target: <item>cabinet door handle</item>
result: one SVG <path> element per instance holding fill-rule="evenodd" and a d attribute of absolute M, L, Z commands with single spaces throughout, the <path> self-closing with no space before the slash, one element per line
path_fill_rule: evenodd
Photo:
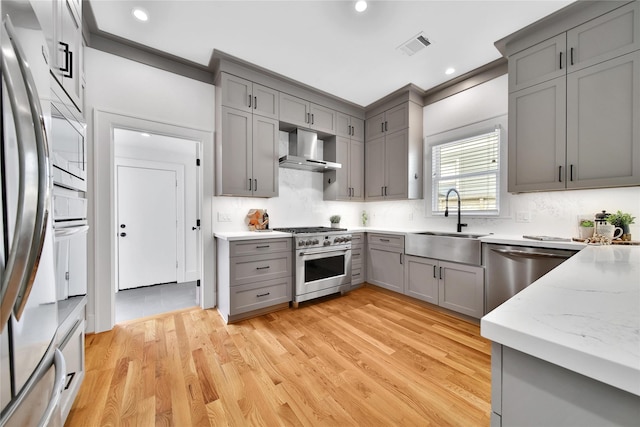
<path fill-rule="evenodd" d="M 403 262 L 403 255 L 402 253 L 398 254 L 400 255 L 400 263 L 402 266 Z"/>
<path fill-rule="evenodd" d="M 73 63 L 72 58 L 73 54 L 69 49 L 69 44 L 62 42 L 58 43 L 64 47 L 64 52 L 65 58 L 64 67 L 59 67 L 59 70 L 63 72 L 62 77 L 73 78 Z"/>
<path fill-rule="evenodd" d="M 387 193 L 387 188 L 389 187 L 385 186 L 384 189 L 384 196 L 385 196 L 389 195 Z"/>
<path fill-rule="evenodd" d="M 384 122 L 381 122 L 381 133 L 385 132 L 384 131 Z"/>
<path fill-rule="evenodd" d="M 250 177 L 248 180 L 249 184 L 249 186 L 248 190 L 251 191 L 252 191 L 252 180 Z"/>
<path fill-rule="evenodd" d="M 258 97 L 254 96 L 254 109 L 257 109 L 257 98 Z"/>
<path fill-rule="evenodd" d="M 384 196 L 384 186 L 382 186 L 381 189 L 381 196 Z"/>
<path fill-rule="evenodd" d="M 385 121 L 385 131 L 388 131 L 388 123 L 389 122 Z"/>
<path fill-rule="evenodd" d="M 574 166 L 572 163 L 570 166 L 570 181 L 573 181 L 573 174 Z"/>
<path fill-rule="evenodd" d="M 574 49 L 575 48 L 571 47 L 570 52 L 570 65 L 574 66 Z"/>
<path fill-rule="evenodd" d="M 443 271 L 442 267 L 439 267 L 439 277 L 441 281 L 443 278 L 442 269 Z"/>
<path fill-rule="evenodd" d="M 313 126 L 314 122 L 314 114 L 311 114 L 311 123 Z"/>
<path fill-rule="evenodd" d="M 563 52 L 560 52 L 559 57 L 559 67 L 562 71 L 563 67 L 562 62 Z"/>
<path fill-rule="evenodd" d="M 436 278 L 436 265 L 434 265 L 433 268 L 433 278 Z"/>
<path fill-rule="evenodd" d="M 257 179 L 254 179 L 254 190 L 252 191 L 257 191 L 258 189 L 257 183 Z"/>
<path fill-rule="evenodd" d="M 268 293 L 261 294 L 257 294 L 256 297 L 259 297 L 257 298 L 270 295 L 270 292 L 266 292 Z"/>
<path fill-rule="evenodd" d="M 559 171 L 558 176 L 558 181 L 561 182 L 562 182 L 562 166 L 560 166 L 558 167 Z"/>
<path fill-rule="evenodd" d="M 256 270 L 265 270 L 270 268 L 270 266 L 265 266 L 261 267 L 256 267 Z"/>
<path fill-rule="evenodd" d="M 309 123 L 310 121 L 310 113 L 306 113 L 306 116 L 305 123 Z"/>
<path fill-rule="evenodd" d="M 250 93 L 248 96 L 248 107 L 251 108 L 252 108 L 252 97 Z"/>

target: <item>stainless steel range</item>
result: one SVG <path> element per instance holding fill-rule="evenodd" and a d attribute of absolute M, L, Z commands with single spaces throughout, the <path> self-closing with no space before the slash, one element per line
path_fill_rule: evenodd
<path fill-rule="evenodd" d="M 344 293 L 349 290 L 351 282 L 351 234 L 345 229 L 322 227 L 303 227 L 299 228 L 277 228 L 273 230 L 294 233 L 295 284 L 294 293 L 294 308 L 301 302 L 339 292 Z"/>

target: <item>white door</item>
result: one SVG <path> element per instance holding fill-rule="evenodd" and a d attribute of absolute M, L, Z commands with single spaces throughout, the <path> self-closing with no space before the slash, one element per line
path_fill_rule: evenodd
<path fill-rule="evenodd" d="M 171 170 L 117 166 L 118 240 L 118 281 L 120 290 L 177 281 L 177 171 Z"/>

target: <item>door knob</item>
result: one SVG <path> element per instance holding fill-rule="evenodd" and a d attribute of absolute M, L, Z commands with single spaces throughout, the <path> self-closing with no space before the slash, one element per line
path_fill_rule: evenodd
<path fill-rule="evenodd" d="M 125 227 L 126 229 L 126 225 L 124 224 L 120 224 L 120 228 L 124 229 Z"/>
<path fill-rule="evenodd" d="M 126 233 L 122 232 L 121 234 L 120 232 L 120 237 L 125 237 L 126 235 Z"/>
<path fill-rule="evenodd" d="M 197 228 L 196 227 L 192 227 L 192 230 L 196 230 Z"/>

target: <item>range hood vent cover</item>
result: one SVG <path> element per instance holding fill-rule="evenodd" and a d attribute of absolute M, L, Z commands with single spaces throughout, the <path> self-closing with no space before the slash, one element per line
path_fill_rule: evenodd
<path fill-rule="evenodd" d="M 289 134 L 289 154 L 279 158 L 280 167 L 317 172 L 326 172 L 342 168 L 341 164 L 322 160 L 318 154 L 319 150 L 318 146 L 320 142 L 317 138 L 317 133 L 302 129 L 297 129 Z"/>
<path fill-rule="evenodd" d="M 409 56 L 412 56 L 431 44 L 424 34 L 424 32 L 420 32 L 420 33 L 410 39 L 399 46 L 397 49 Z"/>

